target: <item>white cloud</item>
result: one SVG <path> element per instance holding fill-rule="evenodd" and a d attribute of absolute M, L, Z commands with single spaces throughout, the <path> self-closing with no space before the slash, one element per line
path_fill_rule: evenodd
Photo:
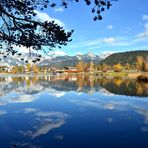
<path fill-rule="evenodd" d="M 113 24 L 112 26 L 111 24 L 107 26 L 107 29 L 112 30 L 113 28 Z"/>
<path fill-rule="evenodd" d="M 57 12 L 63 12 L 64 11 L 63 7 L 58 7 L 60 8 L 55 8 L 54 11 Z"/>
<path fill-rule="evenodd" d="M 97 46 L 101 43 L 102 39 L 95 39 L 93 40 L 87 40 L 80 42 L 78 42 L 74 44 L 69 46 L 71 48 L 82 48 L 91 47 L 97 45 Z"/>
<path fill-rule="evenodd" d="M 17 50 L 18 52 L 25 53 L 29 53 L 29 48 L 28 48 L 24 46 L 19 46 L 21 47 L 14 45 L 13 44 L 13 48 Z M 30 50 L 33 50 L 31 46 Z"/>
<path fill-rule="evenodd" d="M 99 55 L 103 58 L 105 58 L 114 53 L 116 52 L 113 51 L 104 51 Z"/>
<path fill-rule="evenodd" d="M 80 52 L 76 52 L 76 55 L 82 55 L 82 53 Z"/>
<path fill-rule="evenodd" d="M 105 38 L 104 41 L 105 42 L 109 44 L 111 44 L 115 42 L 115 38 L 111 38 L 113 37 L 109 38 Z"/>
<path fill-rule="evenodd" d="M 65 26 L 63 22 L 61 20 L 54 18 L 50 17 L 47 13 L 38 11 L 39 10 L 35 10 L 35 13 L 38 15 L 35 17 L 41 21 L 55 21 L 55 23 L 57 23 L 59 25 L 64 27 Z"/>
<path fill-rule="evenodd" d="M 148 38 L 148 24 L 147 22 L 144 26 L 144 32 L 141 33 L 137 35 L 137 38 L 143 39 Z"/>
<path fill-rule="evenodd" d="M 144 20 L 148 20 L 148 15 L 142 15 L 142 19 Z"/>
<path fill-rule="evenodd" d="M 79 48 L 87 50 L 90 50 L 97 49 L 95 50 L 110 46 L 127 46 L 132 44 L 131 41 L 130 42 L 127 38 L 123 37 L 111 37 L 109 38 L 100 38 L 92 40 L 88 40 L 80 42 L 74 43 L 76 44 L 69 45 L 69 48 L 73 48 L 74 49 Z"/>
<path fill-rule="evenodd" d="M 56 50 L 54 51 L 53 52 L 54 56 L 65 56 L 66 54 L 64 51 L 60 50 Z"/>
<path fill-rule="evenodd" d="M 85 49 L 88 50 L 99 49 L 102 47 L 100 46 L 96 45 L 98 46 L 92 46 Z"/>

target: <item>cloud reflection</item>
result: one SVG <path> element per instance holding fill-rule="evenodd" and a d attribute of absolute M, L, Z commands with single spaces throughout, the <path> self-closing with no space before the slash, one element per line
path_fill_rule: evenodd
<path fill-rule="evenodd" d="M 3 115 L 7 114 L 7 112 L 3 110 L 0 110 L 0 116 Z"/>
<path fill-rule="evenodd" d="M 34 113 L 35 119 L 38 123 L 38 124 L 33 126 L 32 129 L 34 130 L 20 131 L 20 134 L 21 132 L 24 136 L 28 136 L 32 138 L 33 139 L 42 135 L 44 135 L 48 133 L 52 130 L 58 128 L 59 128 L 63 125 L 65 124 L 66 120 L 69 116 L 70 115 L 60 112 L 45 111 L 41 111 L 33 108 L 25 108 L 24 111 L 24 113 Z"/>

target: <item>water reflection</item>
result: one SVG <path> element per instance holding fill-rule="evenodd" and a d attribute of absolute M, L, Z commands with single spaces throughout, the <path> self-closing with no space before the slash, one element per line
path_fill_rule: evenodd
<path fill-rule="evenodd" d="M 66 92 L 71 91 L 83 92 L 90 94 L 92 94 L 99 91 L 107 95 L 115 94 L 131 96 L 140 96 L 147 97 L 148 95 L 148 83 L 140 83 L 134 79 L 132 79 L 121 77 L 96 77 L 92 75 L 74 75 L 76 76 L 68 75 L 65 75 L 61 76 L 41 77 L 6 77 L 0 78 L 0 87 L 1 91 L 0 96 L 5 96 L 10 93 L 15 92 L 17 92 L 25 94 L 24 98 L 28 99 L 29 102 L 29 96 L 31 95 L 37 94 L 43 91 L 49 91 L 49 92 L 57 97 L 59 97 L 65 94 Z"/>
<path fill-rule="evenodd" d="M 76 148 L 74 147 L 83 148 L 81 147 L 90 148 L 99 148 L 97 147 L 105 148 L 112 147 L 116 148 L 121 147 L 148 148 L 148 98 L 147 100 L 148 92 L 147 93 L 148 83 L 139 83 L 134 79 L 115 77 L 117 78 L 109 77 L 95 77 L 92 75 L 62 75 L 64 76 L 20 77 L 10 77 L 0 78 L 0 131 L 1 129 L 0 138 L 0 147 L 5 148 L 9 147 L 38 148 L 42 147 L 44 148 L 48 147 L 57 148 Z"/>
<path fill-rule="evenodd" d="M 24 131 L 20 131 L 24 136 L 28 136 L 32 138 L 33 139 L 41 135 L 47 134 L 47 133 L 53 129 L 61 127 L 65 122 L 65 121 L 68 116 L 68 115 L 61 112 L 50 112 L 37 110 L 33 108 L 25 108 L 25 113 L 34 113 L 35 119 L 36 121 L 37 119 L 38 123 L 37 128 L 35 124 L 35 127 L 34 125 L 31 132 L 30 130 Z"/>

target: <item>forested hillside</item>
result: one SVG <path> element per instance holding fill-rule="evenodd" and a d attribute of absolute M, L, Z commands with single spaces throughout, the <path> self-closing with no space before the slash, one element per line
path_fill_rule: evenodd
<path fill-rule="evenodd" d="M 143 57 L 143 59 L 147 59 L 145 58 L 148 57 L 148 50 L 145 50 L 141 51 L 132 51 L 126 52 L 116 53 L 112 54 L 100 62 L 102 63 L 113 66 L 115 64 L 119 63 L 123 65 L 127 64 L 127 63 L 131 65 L 134 65 L 136 63 L 137 57 Z"/>

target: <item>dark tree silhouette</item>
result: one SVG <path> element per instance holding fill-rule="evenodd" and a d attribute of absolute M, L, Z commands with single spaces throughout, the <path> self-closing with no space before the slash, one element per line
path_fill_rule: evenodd
<path fill-rule="evenodd" d="M 68 42 L 72 40 L 71 37 L 73 30 L 66 32 L 63 27 L 60 26 L 53 21 L 49 22 L 48 21 L 42 22 L 35 19 L 36 14 L 34 10 L 39 10 L 43 11 L 44 9 L 48 7 L 52 8 L 56 7 L 56 3 L 51 3 L 50 0 L 1 0 L 0 3 L 0 47 L 3 48 L 5 47 L 5 50 L 12 53 L 13 56 L 17 51 L 15 51 L 14 46 L 23 46 L 27 47 L 30 52 L 30 49 L 37 50 L 43 50 L 44 52 L 44 46 L 49 47 L 49 51 L 52 48 L 57 47 L 61 48 L 61 45 L 67 45 Z M 105 9 L 109 9 L 111 5 L 111 4 L 110 0 L 83 0 L 85 1 L 87 5 L 93 5 L 92 8 L 92 13 L 95 13 L 94 20 L 102 20 L 101 12 L 105 11 Z M 61 5 L 65 8 L 67 8 L 68 4 L 71 0 L 61 0 Z M 79 2 L 79 0 L 75 0 L 73 1 Z M 37 61 L 39 61 L 39 56 Z"/>

